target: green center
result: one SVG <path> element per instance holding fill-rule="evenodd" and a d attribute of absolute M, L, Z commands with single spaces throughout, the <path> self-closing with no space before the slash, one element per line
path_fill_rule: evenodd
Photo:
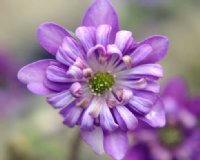
<path fill-rule="evenodd" d="M 115 82 L 114 78 L 111 74 L 107 73 L 97 72 L 99 73 L 96 73 L 93 77 L 89 79 L 89 84 L 91 91 L 95 94 L 102 94 L 106 91 L 112 88 L 112 87 Z"/>
<path fill-rule="evenodd" d="M 174 126 L 168 126 L 166 127 L 161 129 L 160 132 L 160 140 L 162 144 L 170 148 L 175 147 L 180 144 L 183 138 L 183 135 L 181 129 Z"/>

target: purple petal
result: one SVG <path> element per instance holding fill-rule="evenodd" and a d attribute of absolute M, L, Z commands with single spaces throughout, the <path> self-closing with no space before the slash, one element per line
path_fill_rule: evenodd
<path fill-rule="evenodd" d="M 144 44 L 140 46 L 131 54 L 131 58 L 133 59 L 133 65 L 135 65 L 135 66 L 139 64 L 149 56 L 152 51 L 152 47 L 151 46 L 147 44 Z"/>
<path fill-rule="evenodd" d="M 107 46 L 105 45 L 109 44 L 110 40 L 110 34 L 112 30 L 111 26 L 107 25 L 101 25 L 97 28 L 96 33 L 96 44 L 100 44 L 104 46 Z"/>
<path fill-rule="evenodd" d="M 46 72 L 47 76 L 48 79 L 54 82 L 67 82 L 69 81 L 69 77 L 68 79 L 66 75 L 66 70 L 63 68 L 56 66 L 51 65 L 51 66 L 48 67 Z"/>
<path fill-rule="evenodd" d="M 83 73 L 81 69 L 78 67 L 74 65 L 70 66 L 66 74 L 67 76 L 68 77 L 72 79 L 81 79 L 83 77 Z"/>
<path fill-rule="evenodd" d="M 54 62 L 54 60 L 46 59 L 48 60 L 41 60 L 30 64 L 22 68 L 18 73 L 18 79 L 22 82 L 26 84 L 27 84 L 27 88 L 32 92 L 36 94 L 43 95 L 54 93 L 53 91 L 44 86 L 43 82 L 45 78 L 46 74 L 46 71 L 47 67 L 52 63 L 50 62 Z"/>
<path fill-rule="evenodd" d="M 176 107 L 186 106 L 185 105 L 187 104 L 189 96 L 188 98 L 188 89 L 186 84 L 183 78 L 178 77 L 176 78 L 170 79 L 167 83 L 163 91 L 163 94 L 162 94 L 164 101 L 164 102 L 166 106 L 170 105 L 167 103 L 171 103 L 171 101 L 173 101 L 177 104 Z"/>
<path fill-rule="evenodd" d="M 160 78 L 163 77 L 163 70 L 161 65 L 157 64 L 146 64 L 142 65 L 134 67 L 131 69 L 130 70 L 127 74 L 132 75 L 141 75 L 148 76 L 152 76 L 156 78 Z"/>
<path fill-rule="evenodd" d="M 127 131 L 127 126 L 122 118 L 116 108 L 117 108 L 117 107 L 113 109 L 113 112 L 116 120 L 120 128 L 121 129 Z"/>
<path fill-rule="evenodd" d="M 143 120 L 153 127 L 161 127 L 165 126 L 166 122 L 165 113 L 162 101 L 158 99 L 157 102 L 148 114 L 143 118 L 141 119 Z"/>
<path fill-rule="evenodd" d="M 78 38 L 83 46 L 84 49 L 86 53 L 87 53 L 89 49 L 95 46 L 96 42 L 95 39 L 96 41 L 96 35 L 95 31 L 96 31 L 94 27 L 80 27 L 78 28 L 77 28 L 75 33 Z"/>
<path fill-rule="evenodd" d="M 82 25 L 87 26 L 91 26 L 98 27 L 99 25 L 106 24 L 111 26 L 112 28 L 112 32 L 111 34 L 114 40 L 114 37 L 116 33 L 119 29 L 119 25 L 118 18 L 117 14 L 114 9 L 110 2 L 110 0 L 94 0 L 94 1 L 90 7 L 89 7 L 84 16 L 82 23 Z"/>
<path fill-rule="evenodd" d="M 138 123 L 138 122 L 137 118 L 133 115 L 133 113 L 129 111 L 126 107 L 122 106 L 117 106 L 116 108 L 122 118 L 126 125 L 129 130 L 133 130 L 137 127 Z"/>
<path fill-rule="evenodd" d="M 104 103 L 101 110 L 100 117 L 100 123 L 104 130 L 112 132 L 113 131 L 117 129 L 118 125 L 115 123 L 114 118 L 108 106 L 106 106 L 108 105 Z"/>
<path fill-rule="evenodd" d="M 159 93 L 160 91 L 160 83 L 158 81 L 154 80 L 147 80 L 147 85 L 145 89 L 143 90 L 149 91 L 155 93 Z"/>
<path fill-rule="evenodd" d="M 56 55 L 56 59 L 62 63 L 67 65 L 69 66 L 71 65 L 76 61 L 77 57 L 81 57 L 82 58 L 84 54 L 84 52 L 82 48 L 73 38 L 69 37 L 65 37 L 63 41 L 62 46 L 61 45 Z"/>
<path fill-rule="evenodd" d="M 196 97 L 194 98 L 190 101 L 189 108 L 192 112 L 193 113 L 198 116 L 200 117 L 200 97 Z"/>
<path fill-rule="evenodd" d="M 123 158 L 125 155 L 128 149 L 128 138 L 127 133 L 120 130 L 117 130 L 117 131 L 109 133 L 104 133 L 104 148 L 106 153 L 114 158 L 114 159 L 119 160 L 123 159 Z"/>
<path fill-rule="evenodd" d="M 45 78 L 43 82 L 44 83 L 44 87 L 45 86 L 51 90 L 55 91 L 56 92 L 61 92 L 65 90 L 68 90 L 71 85 L 71 83 L 61 83 L 53 82 L 46 78 Z"/>
<path fill-rule="evenodd" d="M 65 107 L 69 110 L 65 111 L 64 115 L 64 119 L 63 123 L 69 127 L 74 127 L 77 123 L 80 117 L 83 110 L 81 107 L 74 106 L 70 108 L 69 106 Z"/>
<path fill-rule="evenodd" d="M 72 103 L 75 99 L 69 91 L 63 91 L 63 92 L 52 95 L 47 98 L 48 103 L 52 105 L 53 107 L 58 108 L 62 108 Z"/>
<path fill-rule="evenodd" d="M 99 154 L 103 154 L 104 153 L 103 142 L 103 133 L 101 128 L 100 127 L 96 127 L 95 129 L 91 131 L 85 130 L 81 130 L 81 134 L 83 139 L 87 144 L 91 146 L 95 153 Z"/>
<path fill-rule="evenodd" d="M 143 91 L 134 91 L 134 97 L 129 101 L 129 105 L 128 106 L 137 112 L 141 113 L 139 114 L 143 114 L 147 113 L 146 114 L 152 109 L 152 105 L 155 103 L 158 98 L 157 95 L 151 92 Z"/>
<path fill-rule="evenodd" d="M 110 57 L 116 59 L 114 58 L 121 59 L 122 57 L 122 53 L 118 47 L 114 44 L 111 44 L 107 45 L 107 53 L 108 53 Z"/>
<path fill-rule="evenodd" d="M 124 159 L 123 160 L 151 160 L 151 156 L 149 152 L 150 152 L 149 147 L 147 145 L 143 144 L 137 144 L 133 146 L 132 146 L 127 153 Z M 134 159 L 133 158 L 134 156 Z"/>
<path fill-rule="evenodd" d="M 54 55 L 56 54 L 59 47 L 61 45 L 64 38 L 64 37 L 68 36 L 71 37 L 67 30 L 66 30 L 62 27 L 54 23 L 48 22 L 47 22 L 40 25 L 37 31 L 37 38 L 41 46 L 47 50 L 50 53 Z"/>
<path fill-rule="evenodd" d="M 135 96 L 131 99 L 130 99 L 129 103 L 129 107 L 138 112 L 142 114 L 147 113 L 151 110 L 151 106 L 153 105 L 153 102 L 148 100 L 149 99 L 146 99 L 142 97 L 139 97 Z"/>
<path fill-rule="evenodd" d="M 143 60 L 143 63 L 154 63 L 159 61 L 163 58 L 164 58 L 167 53 L 169 44 L 169 42 L 167 38 L 168 37 L 157 35 L 150 37 L 140 43 L 139 46 L 142 45 L 147 44 L 151 46 L 152 47 L 152 51 L 148 57 L 147 56 L 146 60 Z"/>
<path fill-rule="evenodd" d="M 91 101 L 84 113 L 83 116 L 81 123 L 81 129 L 87 130 L 91 130 L 90 131 L 94 129 L 94 118 L 97 118 L 98 117 L 102 107 L 102 103 L 103 104 L 101 99 L 97 97 L 94 97 Z"/>
<path fill-rule="evenodd" d="M 125 54 L 132 49 L 134 43 L 134 39 L 132 37 L 132 33 L 129 31 L 119 31 L 119 33 L 118 31 L 116 35 L 115 42 L 116 46 L 120 49 L 123 54 Z"/>

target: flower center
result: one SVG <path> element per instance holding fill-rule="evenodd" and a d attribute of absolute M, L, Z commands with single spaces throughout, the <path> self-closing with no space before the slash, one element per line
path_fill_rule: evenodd
<path fill-rule="evenodd" d="M 113 75 L 110 74 L 106 72 L 106 73 L 99 72 L 97 73 L 93 76 L 93 77 L 89 79 L 89 85 L 91 90 L 93 94 L 102 94 L 106 91 L 111 89 L 115 82 Z"/>
<path fill-rule="evenodd" d="M 181 129 L 175 126 L 167 126 L 167 127 L 160 129 L 160 140 L 162 144 L 170 148 L 176 147 L 176 146 L 180 144 L 183 138 L 183 134 Z"/>

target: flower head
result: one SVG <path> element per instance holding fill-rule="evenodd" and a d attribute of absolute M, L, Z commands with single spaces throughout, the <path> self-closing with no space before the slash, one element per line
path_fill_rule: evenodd
<path fill-rule="evenodd" d="M 39 42 L 45 49 L 55 56 L 55 59 L 48 59 L 35 62 L 26 66 L 19 71 L 18 78 L 27 85 L 28 89 L 34 93 L 42 95 L 48 95 L 47 101 L 54 107 L 61 110 L 60 112 L 64 119 L 64 124 L 70 127 L 74 127 L 76 125 L 80 125 L 82 136 L 85 141 L 91 146 L 96 153 L 103 153 L 104 151 L 116 159 L 122 159 L 126 152 L 128 145 L 128 140 L 126 132 L 129 130 L 134 130 L 137 126 L 139 118 L 154 126 L 163 126 L 165 123 L 165 117 L 162 108 L 153 107 L 159 91 L 159 85 L 158 81 L 163 75 L 162 67 L 156 63 L 166 55 L 168 47 L 168 42 L 167 37 L 155 35 L 139 43 L 134 40 L 131 31 L 119 30 L 118 17 L 109 0 L 95 0 L 84 15 L 82 26 L 78 27 L 75 32 L 75 38 L 64 28 L 56 24 L 47 22 L 41 25 L 38 30 L 37 34 Z"/>
<path fill-rule="evenodd" d="M 136 145 L 131 148 L 125 160 L 128 160 L 129 156 L 133 153 L 137 155 L 138 154 L 142 154 L 148 151 L 149 160 L 150 159 L 156 160 L 157 159 L 161 160 L 178 159 L 194 159 L 197 157 L 198 149 L 200 145 L 199 140 L 200 140 L 199 131 L 197 130 L 198 126 L 198 117 L 194 115 L 191 109 L 191 105 L 198 108 L 196 103 L 193 98 L 189 97 L 186 85 L 183 79 L 179 78 L 175 78 L 170 80 L 166 85 L 162 95 L 162 99 L 166 110 L 166 126 L 162 128 L 158 129 L 154 129 L 147 127 L 140 129 L 136 135 L 137 142 Z M 138 145 L 143 146 L 147 151 L 137 151 Z M 144 158 L 139 160 L 146 160 Z"/>

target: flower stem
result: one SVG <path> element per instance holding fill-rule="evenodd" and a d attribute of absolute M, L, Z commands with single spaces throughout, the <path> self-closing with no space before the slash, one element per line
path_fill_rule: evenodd
<path fill-rule="evenodd" d="M 69 156 L 70 157 L 65 160 L 78 160 L 79 158 L 79 154 L 81 142 L 81 137 L 79 132 L 75 135 L 74 140 L 71 147 L 71 152 Z"/>

